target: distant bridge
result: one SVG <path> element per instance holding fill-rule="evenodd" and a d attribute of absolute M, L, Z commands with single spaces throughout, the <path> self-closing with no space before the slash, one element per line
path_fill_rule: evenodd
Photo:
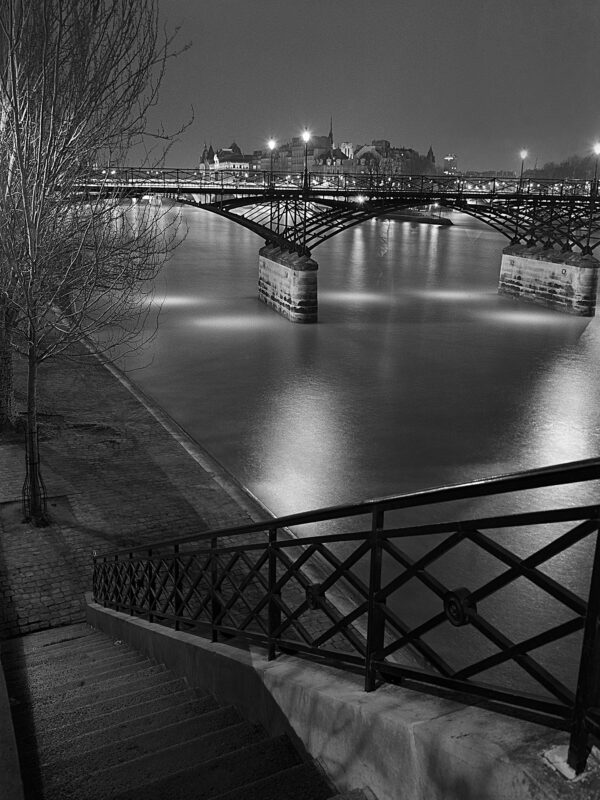
<path fill-rule="evenodd" d="M 509 179 L 490 177 L 468 178 L 447 176 L 409 175 L 295 173 L 207 171 L 188 169 L 146 169 L 129 167 L 95 171 L 80 187 L 85 196 L 113 194 L 134 200 L 150 195 L 159 195 L 215 213 L 247 228 L 262 237 L 266 244 L 259 252 L 259 298 L 291 321 L 313 322 L 317 320 L 317 262 L 310 256 L 315 247 L 333 236 L 367 220 L 400 211 L 435 206 L 460 211 L 484 222 L 509 239 L 509 246 L 503 250 L 499 284 L 499 292 L 573 314 L 592 316 L 595 312 L 599 265 L 593 253 L 600 244 L 600 200 L 597 181 Z"/>
<path fill-rule="evenodd" d="M 508 238 L 512 244 L 542 245 L 568 251 L 591 253 L 600 245 L 600 200 L 597 183 L 583 180 L 524 180 L 489 177 L 465 178 L 453 176 L 296 173 L 249 172 L 246 176 L 224 170 L 208 174 L 202 170 L 184 169 L 143 169 L 129 167 L 93 172 L 85 186 L 88 191 L 117 191 L 128 197 L 158 194 L 219 214 L 255 232 L 268 242 L 291 252 L 308 255 L 318 245 L 340 232 L 369 219 L 405 209 L 415 209 L 434 205 L 468 214 L 483 221 Z"/>

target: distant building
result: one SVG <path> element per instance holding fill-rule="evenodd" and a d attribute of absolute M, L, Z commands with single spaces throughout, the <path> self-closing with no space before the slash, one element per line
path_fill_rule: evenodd
<path fill-rule="evenodd" d="M 339 146 L 340 150 L 349 158 L 353 158 L 354 154 L 354 147 L 353 143 L 349 142 L 342 142 Z"/>
<path fill-rule="evenodd" d="M 310 171 L 315 164 L 316 159 L 331 148 L 330 136 L 314 136 L 313 134 L 307 144 L 306 149 L 308 170 Z M 291 144 L 291 171 L 295 173 L 303 172 L 304 168 L 305 152 L 305 144 L 301 137 L 293 137 Z"/>
<path fill-rule="evenodd" d="M 289 143 L 284 143 L 275 147 L 272 152 L 267 146 L 259 151 L 255 151 L 255 163 L 258 170 L 265 172 L 269 172 L 272 167 L 274 173 L 283 173 L 287 174 L 291 172 L 291 147 Z"/>
<path fill-rule="evenodd" d="M 372 145 L 359 145 L 355 148 L 354 159 L 354 165 L 357 172 L 392 177 L 400 175 L 417 174 L 433 174 L 435 170 L 435 159 L 431 146 L 427 156 L 422 156 L 416 151 L 411 148 L 392 146 L 388 140 L 373 140 Z"/>
<path fill-rule="evenodd" d="M 205 173 L 214 174 L 218 172 L 230 172 L 236 174 L 246 173 L 251 169 L 253 158 L 252 156 L 243 154 L 239 146 L 234 141 L 228 148 L 221 148 L 215 151 L 211 143 L 208 149 L 205 142 L 199 166 Z"/>
<path fill-rule="evenodd" d="M 218 162 L 218 168 L 236 172 L 248 172 L 252 161 L 252 157 L 248 155 L 244 155 L 237 144 L 234 141 L 229 148 L 222 148 L 217 151 Z"/>
<path fill-rule="evenodd" d="M 330 147 L 325 151 L 318 154 L 313 160 L 313 167 L 316 171 L 334 173 L 340 173 L 344 171 L 344 165 L 350 160 L 344 151 L 336 147 Z"/>
<path fill-rule="evenodd" d="M 457 158 L 455 154 L 446 154 L 443 160 L 444 164 L 443 175 L 458 175 L 459 173 L 458 169 Z"/>
<path fill-rule="evenodd" d="M 357 172 L 370 173 L 377 173 L 381 171 L 382 161 L 384 157 L 379 151 L 375 144 L 369 145 L 358 145 L 354 155 L 354 163 Z"/>
<path fill-rule="evenodd" d="M 505 179 L 513 179 L 517 177 L 516 172 L 509 170 L 492 170 L 478 171 L 470 170 L 463 173 L 464 177 L 468 178 L 471 177 L 487 177 Z"/>
<path fill-rule="evenodd" d="M 375 147 L 382 157 L 387 158 L 389 154 L 391 147 L 391 143 L 387 140 L 382 139 L 378 140 L 372 140 L 372 146 Z"/>

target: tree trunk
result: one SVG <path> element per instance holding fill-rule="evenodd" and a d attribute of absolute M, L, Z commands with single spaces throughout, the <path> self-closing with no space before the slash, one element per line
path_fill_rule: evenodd
<path fill-rule="evenodd" d="M 35 334 L 30 327 L 30 341 L 28 353 L 27 417 L 26 456 L 26 477 L 23 489 L 23 502 L 25 519 L 32 522 L 37 526 L 45 526 L 49 523 L 46 506 L 46 495 L 40 469 L 37 411 L 37 386 L 38 372 L 37 349 L 35 339 Z"/>
<path fill-rule="evenodd" d="M 13 370 L 13 357 L 10 324 L 6 307 L 0 300 L 0 431 L 14 427 L 15 421 L 14 387 Z"/>

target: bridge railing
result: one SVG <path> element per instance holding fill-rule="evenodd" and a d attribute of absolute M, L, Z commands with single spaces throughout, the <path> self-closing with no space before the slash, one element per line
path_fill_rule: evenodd
<path fill-rule="evenodd" d="M 359 192 L 378 194 L 405 192 L 419 194 L 510 195 L 542 195 L 566 197 L 581 197 L 597 194 L 597 188 L 591 181 L 570 179 L 556 180 L 546 179 L 542 180 L 488 177 L 460 177 L 440 175 L 392 175 L 370 172 L 340 173 L 308 172 L 309 189 L 325 192 L 355 194 Z M 90 171 L 89 184 L 110 187 L 154 187 L 158 190 L 211 189 L 229 190 L 236 187 L 240 189 L 302 189 L 304 185 L 304 172 L 234 170 L 224 167 L 217 170 L 172 168 L 149 169 L 133 167 L 116 167 Z"/>
<path fill-rule="evenodd" d="M 547 497 L 565 493 L 597 497 L 600 460 L 589 460 L 343 506 L 331 507 L 94 556 L 93 590 L 95 601 L 108 607 L 184 630 L 261 644 L 272 659 L 284 651 L 363 673 L 367 692 L 386 682 L 460 699 L 473 698 L 497 711 L 529 719 L 570 732 L 569 763 L 578 774 L 584 769 L 591 743 L 600 743 L 600 509 L 597 504 L 550 508 Z M 503 514 L 464 515 L 452 508 L 500 502 L 500 495 L 505 495 Z"/>

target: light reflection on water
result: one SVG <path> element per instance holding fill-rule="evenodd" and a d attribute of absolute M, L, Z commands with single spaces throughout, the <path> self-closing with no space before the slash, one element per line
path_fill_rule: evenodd
<path fill-rule="evenodd" d="M 259 328 L 266 329 L 272 329 L 276 327 L 276 323 L 270 319 L 265 317 L 258 322 L 253 314 L 242 315 L 238 314 L 215 314 L 209 311 L 206 315 L 198 316 L 192 320 L 192 324 L 201 328 L 213 328 L 222 331 L 229 331 L 250 330 L 255 331 Z"/>
<path fill-rule="evenodd" d="M 399 493 L 600 455 L 600 322 L 584 320 L 517 303 L 496 293 L 503 237 L 481 224 L 456 214 L 454 228 L 399 222 L 373 222 L 353 228 L 323 244 L 314 254 L 319 263 L 319 325 L 292 325 L 257 300 L 257 260 L 262 241 L 246 230 L 204 212 L 185 209 L 189 237 L 170 262 L 164 276 L 165 298 L 151 364 L 134 378 L 273 512 L 279 514 Z M 540 490 L 535 497 L 509 497 L 463 502 L 451 513 L 457 518 L 532 510 L 532 505 L 571 505 L 590 501 L 589 490 L 573 487 L 561 490 Z M 514 587 L 512 604 L 520 600 L 525 612 L 498 618 L 518 638 L 526 637 L 540 614 L 552 617 L 560 613 L 526 581 Z M 488 558 L 468 547 L 450 558 L 443 568 L 451 585 L 475 587 L 494 572 Z M 554 558 L 553 573 L 585 590 L 589 549 L 582 544 L 569 558 Z M 522 530 L 498 536 L 516 548 L 523 542 L 532 547 L 550 532 L 542 529 L 524 535 Z M 413 590 L 412 601 L 395 600 L 409 616 L 440 605 Z M 397 515 L 399 525 L 420 519 L 416 511 Z M 426 547 L 425 541 L 407 543 L 415 556 Z M 429 519 L 444 519 L 447 509 L 431 509 Z M 469 633 L 450 631 L 463 642 Z"/>

